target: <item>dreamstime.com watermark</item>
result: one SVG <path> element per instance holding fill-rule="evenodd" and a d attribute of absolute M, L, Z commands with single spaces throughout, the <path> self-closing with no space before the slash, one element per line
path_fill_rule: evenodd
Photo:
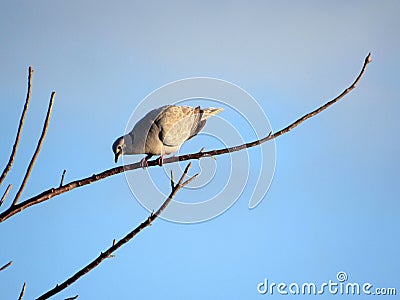
<path fill-rule="evenodd" d="M 297 283 L 293 282 L 288 284 L 288 283 L 279 282 L 281 283 L 270 282 L 267 277 L 257 285 L 257 290 L 259 294 L 268 295 L 280 294 L 281 295 L 324 295 L 328 294 L 337 295 L 387 295 L 391 296 L 396 295 L 397 291 L 395 287 L 374 287 L 374 285 L 368 282 L 361 283 L 348 281 L 348 277 L 346 273 L 341 271 L 337 273 L 336 280 L 331 280 L 318 284 L 311 282 Z"/>

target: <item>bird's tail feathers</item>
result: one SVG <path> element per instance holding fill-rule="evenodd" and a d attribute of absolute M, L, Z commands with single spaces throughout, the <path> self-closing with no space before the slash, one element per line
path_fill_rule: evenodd
<path fill-rule="evenodd" d="M 202 118 L 203 119 L 207 119 L 207 118 L 212 116 L 218 114 L 223 111 L 223 108 L 217 108 L 209 107 L 211 108 L 206 108 L 202 110 L 203 115 Z"/>

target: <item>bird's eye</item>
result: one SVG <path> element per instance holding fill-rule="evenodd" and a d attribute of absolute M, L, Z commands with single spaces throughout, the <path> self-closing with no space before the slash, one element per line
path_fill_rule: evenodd
<path fill-rule="evenodd" d="M 117 148 L 118 151 L 121 151 L 122 149 L 121 145 L 120 147 L 119 145 Z"/>

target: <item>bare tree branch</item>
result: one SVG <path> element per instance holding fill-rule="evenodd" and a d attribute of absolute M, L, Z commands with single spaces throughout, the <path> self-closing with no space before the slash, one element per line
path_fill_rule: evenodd
<path fill-rule="evenodd" d="M 63 290 L 76 281 L 81 277 L 89 272 L 99 265 L 101 262 L 110 257 L 111 254 L 122 246 L 127 243 L 140 232 L 147 227 L 151 225 L 154 220 L 161 214 L 171 201 L 179 190 L 186 185 L 196 178 L 199 175 L 197 174 L 193 176 L 184 182 L 183 181 L 187 174 L 191 166 L 190 162 L 186 167 L 183 174 L 180 179 L 178 183 L 174 185 L 169 196 L 155 213 L 151 213 L 151 214 L 147 219 L 121 239 L 115 243 L 110 247 L 104 252 L 101 252 L 99 256 L 79 271 L 62 283 L 56 286 L 44 294 L 37 298 L 37 300 L 42 300 L 47 299 L 53 296 Z"/>
<path fill-rule="evenodd" d="M 31 171 L 39 153 L 43 142 L 46 135 L 51 114 L 55 95 L 55 92 L 53 91 L 50 98 L 48 109 L 42 132 L 37 145 L 36 149 L 32 158 L 30 162 L 24 178 L 22 183 L 13 201 L 12 206 L 16 205 L 24 189 L 31 172 Z"/>
<path fill-rule="evenodd" d="M 8 162 L 0 177 L 0 187 L 11 167 L 12 165 L 15 157 L 19 142 L 21 133 L 25 118 L 27 110 L 29 105 L 31 93 L 31 86 L 32 88 L 31 81 L 33 72 L 34 72 L 31 66 L 30 66 L 28 70 L 28 86 L 26 98 L 25 103 L 19 123 L 19 124 L 16 137 L 10 157 Z"/>
<path fill-rule="evenodd" d="M 67 300 L 74 300 L 78 298 L 79 296 L 80 295 L 75 295 L 75 296 L 64 299 Z"/>
<path fill-rule="evenodd" d="M 311 112 L 305 115 L 281 130 L 275 133 L 270 133 L 264 138 L 248 143 L 228 148 L 216 150 L 206 151 L 207 152 L 200 151 L 196 153 L 166 158 L 163 163 L 166 164 L 179 161 L 183 161 L 195 159 L 199 159 L 203 157 L 212 157 L 218 155 L 229 153 L 256 146 L 268 141 L 276 138 L 288 132 L 310 118 L 318 114 L 340 100 L 349 93 L 356 87 L 363 75 L 367 66 L 371 61 L 371 54 L 368 54 L 361 70 L 355 81 L 338 96 Z M 8 209 L 0 214 L 0 223 L 19 212 L 31 206 L 42 202 L 73 189 L 79 187 L 98 181 L 110 176 L 136 169 L 141 168 L 140 163 L 139 162 L 123 166 L 116 167 L 88 177 L 74 181 L 73 181 L 58 188 L 52 188 L 22 202 Z M 150 167 L 158 165 L 156 160 L 148 161 L 148 167 Z"/>
<path fill-rule="evenodd" d="M 19 296 L 18 300 L 22 300 L 25 292 L 26 284 L 25 282 L 24 282 L 21 292 Z"/>
<path fill-rule="evenodd" d="M 0 206 L 2 205 L 8 195 L 8 194 L 12 187 L 12 184 L 9 184 L 1 199 L 0 200 Z"/>
<path fill-rule="evenodd" d="M 12 266 L 13 261 L 11 261 L 9 262 L 1 267 L 0 266 L 0 271 L 2 271 L 9 267 L 11 264 Z"/>

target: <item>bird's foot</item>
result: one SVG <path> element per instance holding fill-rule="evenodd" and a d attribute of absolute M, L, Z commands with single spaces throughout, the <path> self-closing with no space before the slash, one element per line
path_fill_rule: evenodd
<path fill-rule="evenodd" d="M 144 169 L 149 166 L 148 165 L 147 159 L 145 156 L 140 162 L 141 169 L 142 168 Z"/>
<path fill-rule="evenodd" d="M 141 168 L 143 168 L 144 169 L 148 167 L 148 159 L 152 156 L 148 155 L 146 157 L 142 158 L 142 161 L 141 159 L 140 164 Z"/>
<path fill-rule="evenodd" d="M 159 166 L 161 167 L 162 166 L 164 161 L 164 156 L 166 155 L 161 155 L 156 161 Z"/>

